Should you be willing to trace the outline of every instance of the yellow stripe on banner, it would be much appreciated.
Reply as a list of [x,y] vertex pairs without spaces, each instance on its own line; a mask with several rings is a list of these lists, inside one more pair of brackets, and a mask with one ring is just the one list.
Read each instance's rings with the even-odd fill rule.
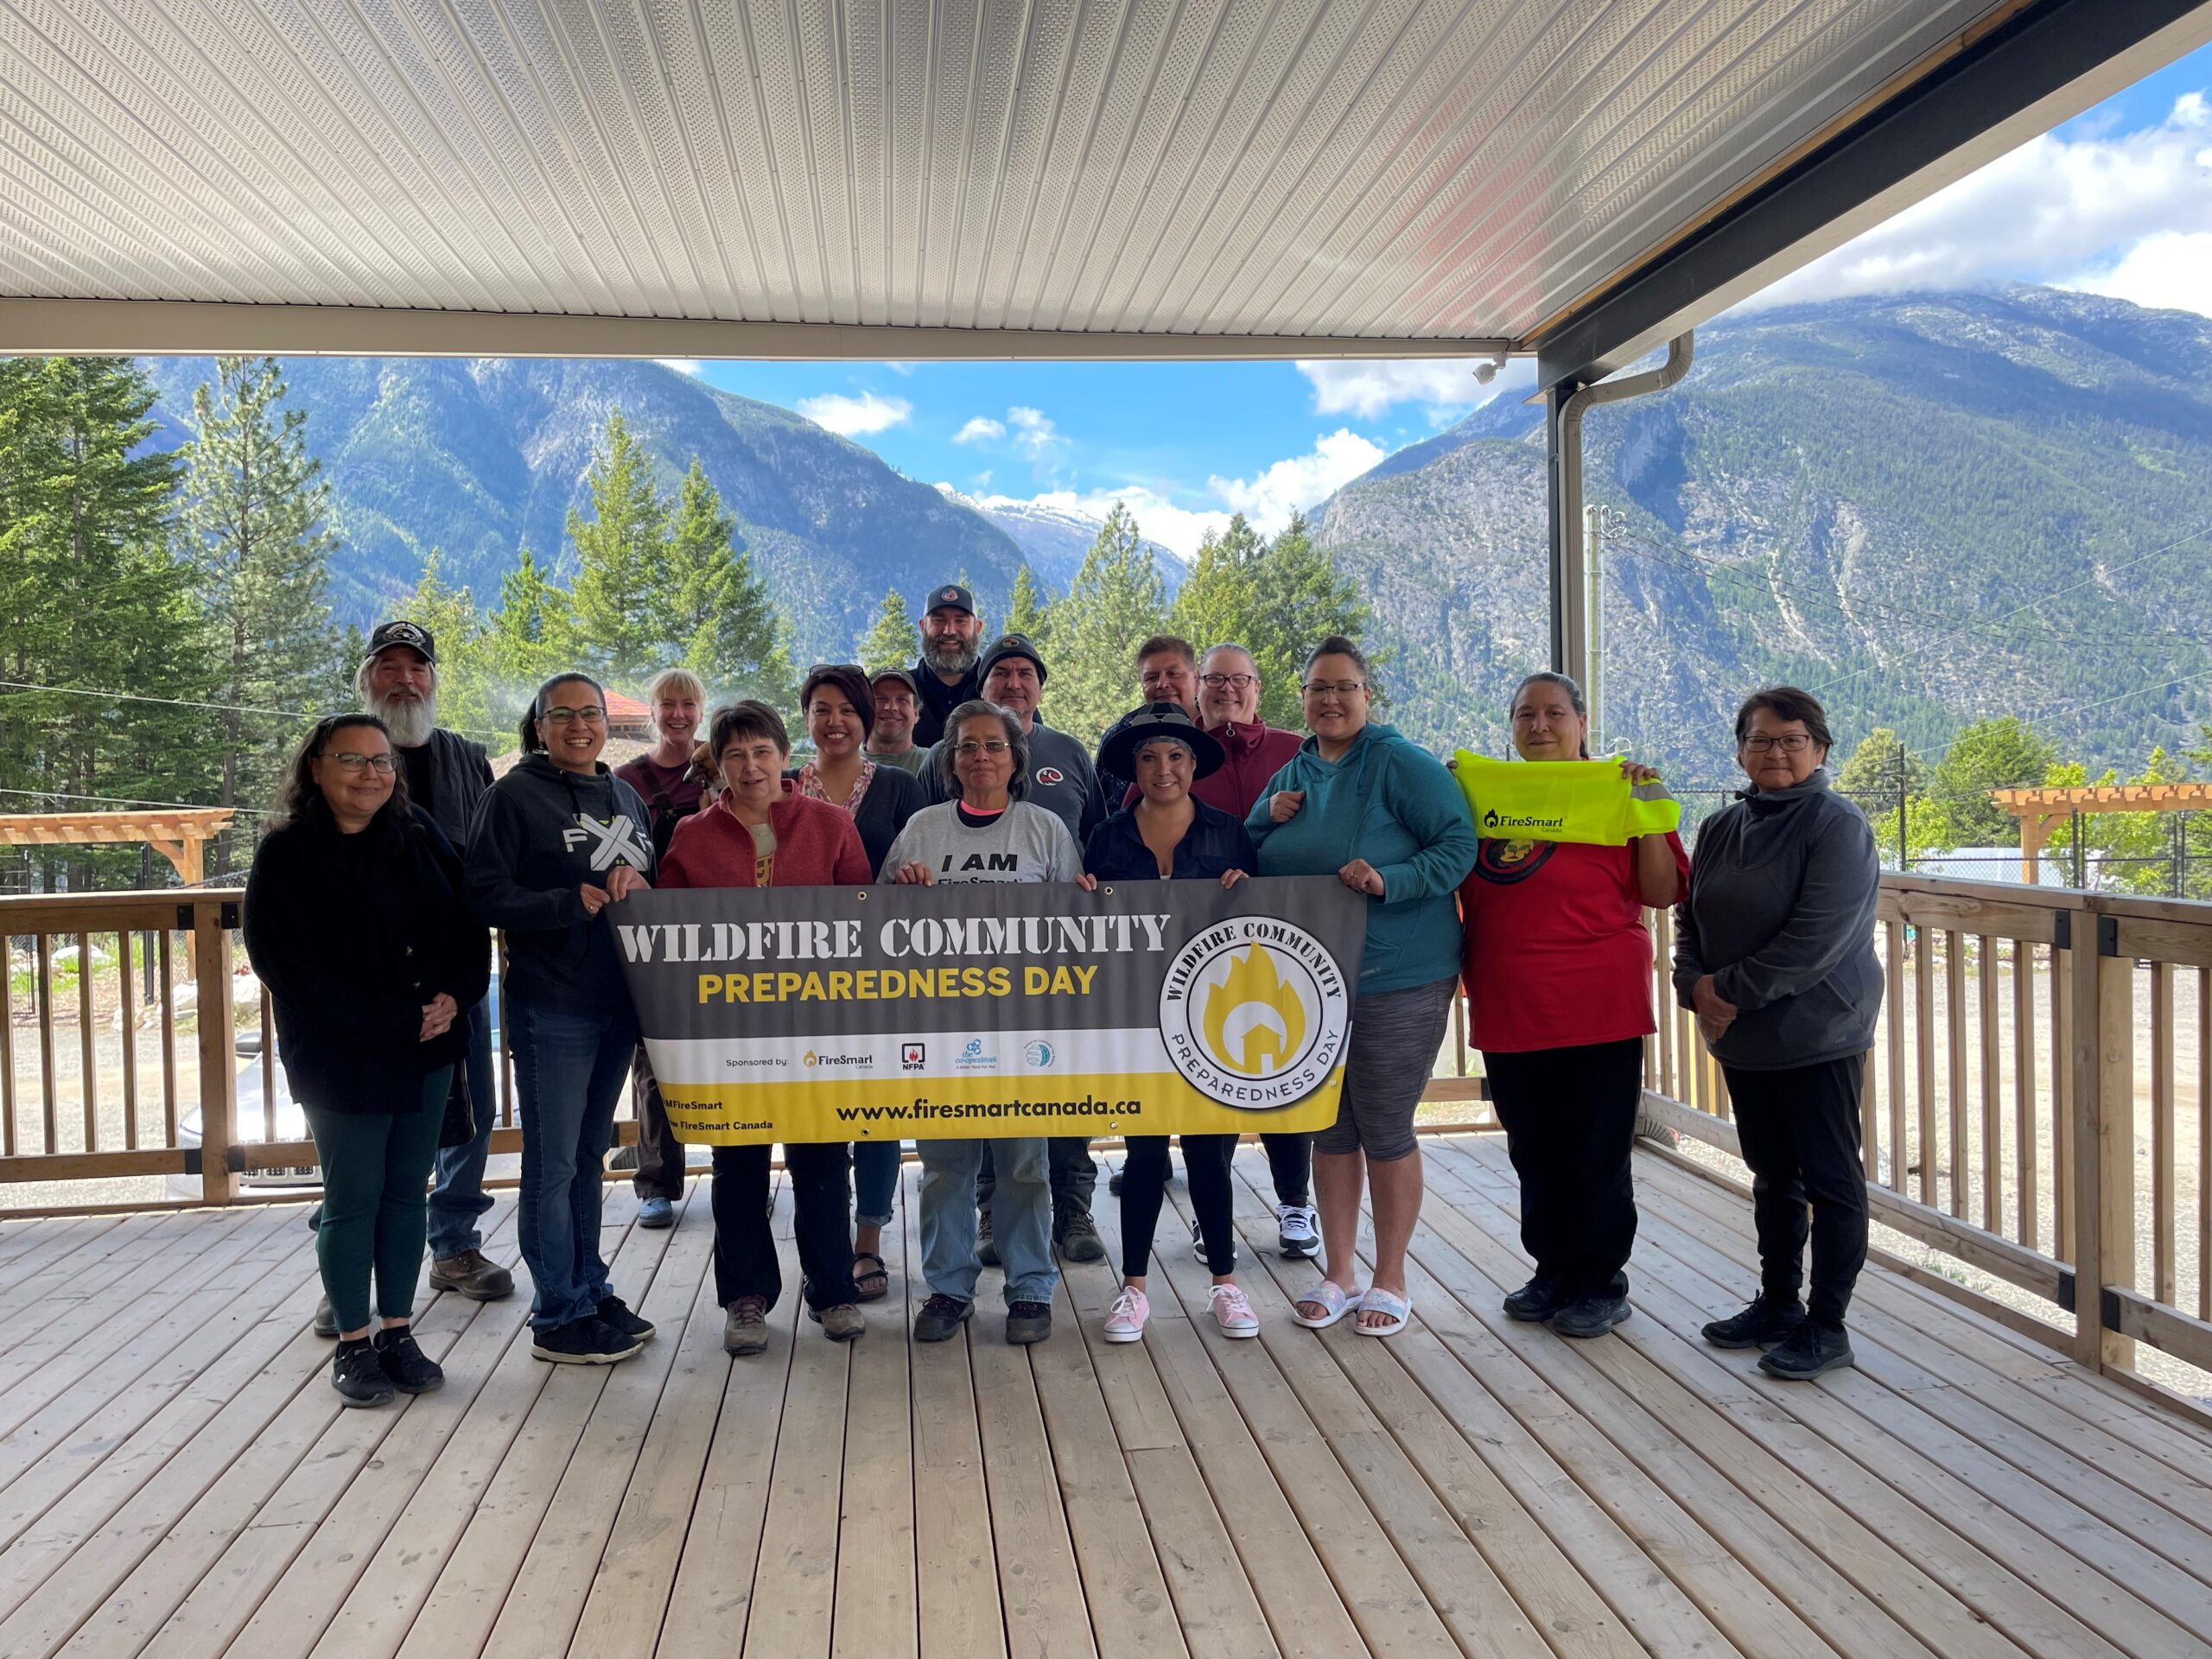
[[734,1084],[709,1086],[662,1084],[662,1100],[678,1140],[696,1145],[1084,1135],[1090,1138],[1148,1134],[1230,1134],[1317,1131],[1334,1122],[1342,1078],[1341,1065],[1312,1095],[1292,1107],[1252,1110],[1225,1105],[1201,1094],[1174,1071],[1110,1073],[1052,1079],[991,1076],[862,1084],[847,1079]]

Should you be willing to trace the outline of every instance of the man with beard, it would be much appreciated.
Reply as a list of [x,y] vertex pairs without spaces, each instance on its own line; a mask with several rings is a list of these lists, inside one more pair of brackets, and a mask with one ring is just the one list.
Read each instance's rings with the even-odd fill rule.
[[[385,721],[411,800],[429,814],[458,851],[465,854],[466,834],[479,799],[492,785],[493,775],[483,747],[436,726],[435,642],[430,632],[410,621],[397,619],[377,626],[354,681],[363,708]],[[432,1256],[430,1286],[480,1301],[505,1298],[514,1288],[511,1273],[482,1255],[479,1222],[493,1201],[482,1189],[496,1103],[488,996],[470,1008],[465,1074],[474,1137],[462,1145],[442,1146],[436,1155],[434,1186],[429,1199],[428,1242]]]
[[912,677],[919,698],[912,741],[916,748],[928,749],[943,739],[945,718],[955,708],[982,695],[977,668],[982,622],[969,589],[955,582],[932,589],[918,626],[922,651]]

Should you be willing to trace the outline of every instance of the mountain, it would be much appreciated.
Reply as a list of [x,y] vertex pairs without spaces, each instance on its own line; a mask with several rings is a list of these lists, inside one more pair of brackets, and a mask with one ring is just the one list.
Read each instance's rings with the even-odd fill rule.
[[[2212,531],[2212,321],[2071,292],[2012,286],[1996,291],[1856,298],[1728,317],[1700,331],[1693,372],[1674,391],[1592,411],[1586,423],[1587,499],[1608,511],[1604,617],[1607,735],[1701,782],[1728,777],[1733,707],[1757,684],[1792,680],[1826,700],[1842,754],[1874,725],[1894,725],[1914,747],[1936,750],[1964,722],[2015,712],[2094,761],[2136,766],[2152,743],[2187,743],[2212,708],[2212,594],[2204,531]],[[1395,719],[1425,742],[1503,750],[1510,685],[1548,656],[1542,411],[1510,393],[1338,491],[1318,514],[1317,537],[1369,597]]]
[[[1037,579],[1055,595],[1065,594],[1104,520],[1069,508],[1001,497],[972,498],[940,484],[948,499],[975,511],[1008,536],[1020,550]],[[1161,573],[1168,595],[1172,598],[1185,575],[1184,563],[1165,546],[1147,541],[1144,543]]]
[[[416,583],[426,553],[442,549],[447,578],[489,606],[525,542],[566,575],[574,571],[563,526],[571,508],[589,511],[584,477],[610,411],[618,409],[655,458],[670,495],[696,454],[794,630],[797,662],[844,657],[892,587],[916,602],[931,584],[966,573],[984,607],[1001,614],[1024,554],[1002,531],[969,506],[899,474],[873,453],[781,408],[728,394],[657,363],[628,361],[297,358],[285,364],[291,406],[310,411],[305,435],[332,487],[332,520],[344,543],[334,562],[332,598],[338,620],[365,625]],[[193,390],[214,373],[207,359],[149,359],[144,365],[161,393],[155,414],[171,430],[149,441],[164,446],[190,434]]]

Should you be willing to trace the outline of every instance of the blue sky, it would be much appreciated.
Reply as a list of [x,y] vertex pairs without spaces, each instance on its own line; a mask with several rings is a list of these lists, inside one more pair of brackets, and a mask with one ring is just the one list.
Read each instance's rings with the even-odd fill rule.
[[[1116,499],[1129,504],[1147,534],[1187,556],[1204,531],[1239,509],[1268,531],[1398,448],[1460,418],[1479,397],[1468,363],[922,364],[711,362],[684,365],[718,387],[794,409],[870,448],[909,476],[983,497],[1039,499],[1101,515]],[[1960,287],[2000,279],[2049,283],[2212,315],[2212,48],[2205,48],[1994,162],[1776,285],[1750,306],[1916,287]],[[1525,386],[1525,374],[1507,373],[1497,387]]]

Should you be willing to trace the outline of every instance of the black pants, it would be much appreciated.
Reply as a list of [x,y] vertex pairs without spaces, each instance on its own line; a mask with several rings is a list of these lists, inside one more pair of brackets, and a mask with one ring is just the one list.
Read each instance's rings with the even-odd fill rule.
[[1263,1134],[1260,1138],[1269,1162],[1277,1202],[1303,1208],[1311,1206],[1312,1132],[1279,1132]]
[[[711,1203],[715,1228],[714,1258],[717,1300],[725,1306],[742,1295],[758,1294],[772,1308],[781,1296],[781,1273],[768,1215],[771,1146],[760,1144],[713,1147]],[[852,1276],[852,1243],[848,1209],[848,1147],[842,1142],[785,1145],[785,1160],[793,1191],[795,1237],[809,1305],[817,1310],[856,1301]]]
[[[1179,1136],[1188,1186],[1211,1271],[1218,1277],[1231,1273],[1236,1260],[1230,1160],[1238,1138],[1230,1134]],[[1163,1135],[1128,1136],[1120,1202],[1124,1276],[1145,1276],[1169,1173],[1168,1136]]]
[[1840,1328],[1868,1249],[1868,1210],[1860,1150],[1860,1094],[1865,1056],[1860,1055],[1784,1071],[1752,1071],[1724,1066],[1745,1160],[1753,1173],[1755,1224],[1762,1263],[1762,1287],[1773,1300],[1793,1300],[1798,1296],[1809,1223],[1812,1256],[1808,1312],[1816,1321]]
[[[1049,1137],[1047,1148],[1055,1232],[1075,1213],[1090,1214],[1096,1181],[1096,1167],[1090,1153],[1089,1138],[1082,1136]],[[976,1203],[979,1214],[988,1214],[996,1180],[990,1143],[986,1141],[977,1179]]]
[[633,1181],[634,1192],[641,1199],[661,1198],[674,1202],[681,1198],[685,1171],[685,1154],[683,1144],[676,1140],[643,1044],[639,1045],[631,1067],[633,1109],[638,1128],[638,1161]]
[[1609,1043],[1508,1053],[1483,1053],[1493,1104],[1507,1132],[1509,1154],[1521,1182],[1522,1240],[1540,1278],[1552,1280],[1569,1296],[1623,1294],[1637,1220],[1630,1161],[1642,1087],[1642,1041],[1629,1039]]

